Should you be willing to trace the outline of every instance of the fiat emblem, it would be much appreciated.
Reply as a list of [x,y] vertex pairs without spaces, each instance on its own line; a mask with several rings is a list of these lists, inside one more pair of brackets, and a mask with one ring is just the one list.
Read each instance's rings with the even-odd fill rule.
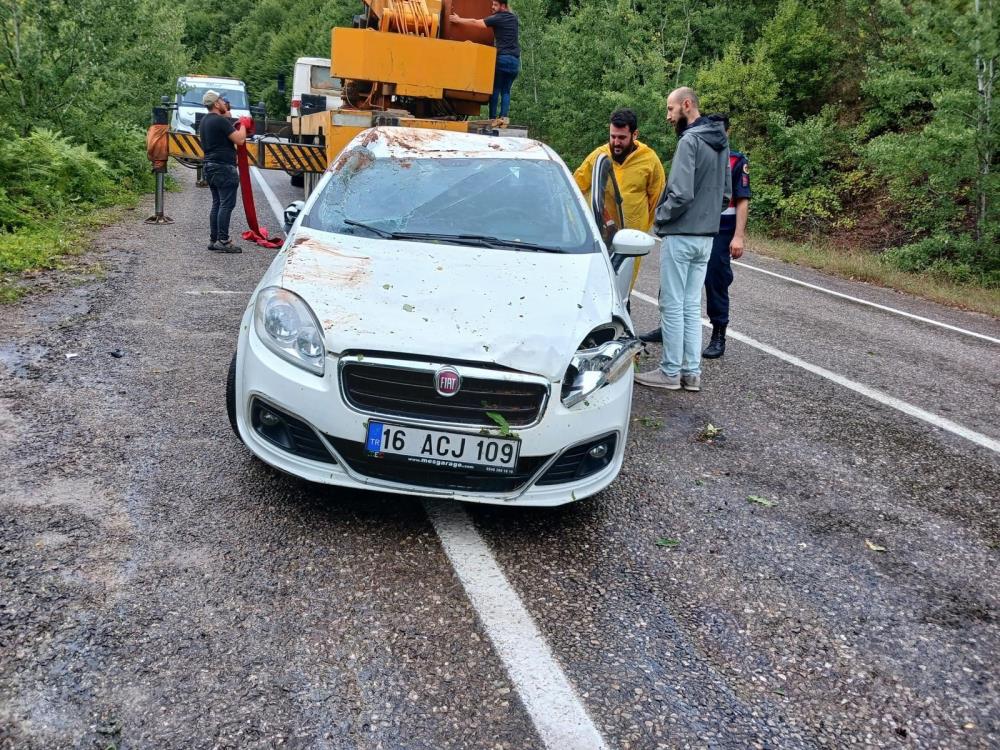
[[444,367],[436,371],[434,378],[435,391],[441,396],[448,397],[454,396],[460,390],[461,384],[461,375],[454,367]]

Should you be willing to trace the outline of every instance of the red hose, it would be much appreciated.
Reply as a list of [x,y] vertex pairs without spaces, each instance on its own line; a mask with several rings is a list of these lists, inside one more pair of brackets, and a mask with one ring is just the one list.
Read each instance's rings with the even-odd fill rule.
[[281,236],[270,238],[266,227],[261,227],[258,223],[249,168],[248,152],[244,143],[237,147],[237,158],[243,204],[249,230],[243,233],[243,239],[252,241],[260,246],[268,248],[279,248],[285,240]]

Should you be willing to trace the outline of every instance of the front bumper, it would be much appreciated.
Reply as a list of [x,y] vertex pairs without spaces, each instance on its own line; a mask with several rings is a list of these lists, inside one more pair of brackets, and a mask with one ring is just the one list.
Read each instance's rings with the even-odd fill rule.
[[[526,466],[520,486],[498,489],[496,483],[484,483],[485,490],[461,487],[434,486],[433,473],[423,474],[419,483],[412,481],[414,468],[399,472],[398,482],[390,464],[373,471],[371,456],[362,458],[358,447],[364,444],[369,418],[407,424],[409,420],[364,413],[348,404],[342,394],[337,356],[328,356],[324,376],[319,378],[279,358],[262,343],[250,325],[243,326],[237,358],[236,413],[240,435],[249,449],[259,458],[278,469],[313,482],[408,495],[442,497],[470,502],[530,506],[557,506],[598,493],[615,479],[622,465],[631,406],[632,382],[631,373],[594,393],[586,402],[567,410],[562,404],[556,384],[540,419],[530,427],[514,429],[521,441],[519,464]],[[308,459],[282,448],[262,436],[251,424],[251,405],[256,401],[282,411],[310,428],[332,457],[330,462]],[[615,437],[613,455],[604,467],[584,477],[556,484],[538,483],[569,450],[605,436]],[[479,435],[480,426],[413,421],[428,428]]]

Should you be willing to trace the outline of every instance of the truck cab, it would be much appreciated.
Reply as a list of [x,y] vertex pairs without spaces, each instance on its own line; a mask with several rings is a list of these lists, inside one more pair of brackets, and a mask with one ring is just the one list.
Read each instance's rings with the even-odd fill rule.
[[302,57],[296,60],[294,68],[290,107],[290,116],[295,117],[317,111],[337,109],[343,105],[341,96],[342,80],[331,75],[331,62],[330,58]]
[[203,114],[207,111],[202,102],[203,94],[209,90],[217,91],[231,103],[231,117],[251,116],[245,84],[240,79],[191,74],[179,77],[177,81],[176,106],[172,114],[171,129],[179,132],[196,133],[196,123],[198,112]]

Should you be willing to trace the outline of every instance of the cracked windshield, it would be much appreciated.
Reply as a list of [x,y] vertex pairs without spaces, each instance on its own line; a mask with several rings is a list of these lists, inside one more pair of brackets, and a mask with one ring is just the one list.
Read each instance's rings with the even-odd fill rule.
[[368,150],[360,147],[348,156],[318,198],[302,225],[331,232],[398,239],[447,241],[461,238],[467,245],[473,237],[493,246],[571,253],[593,252],[598,246],[575,195],[556,162],[526,159],[423,158],[419,159],[373,158]]

